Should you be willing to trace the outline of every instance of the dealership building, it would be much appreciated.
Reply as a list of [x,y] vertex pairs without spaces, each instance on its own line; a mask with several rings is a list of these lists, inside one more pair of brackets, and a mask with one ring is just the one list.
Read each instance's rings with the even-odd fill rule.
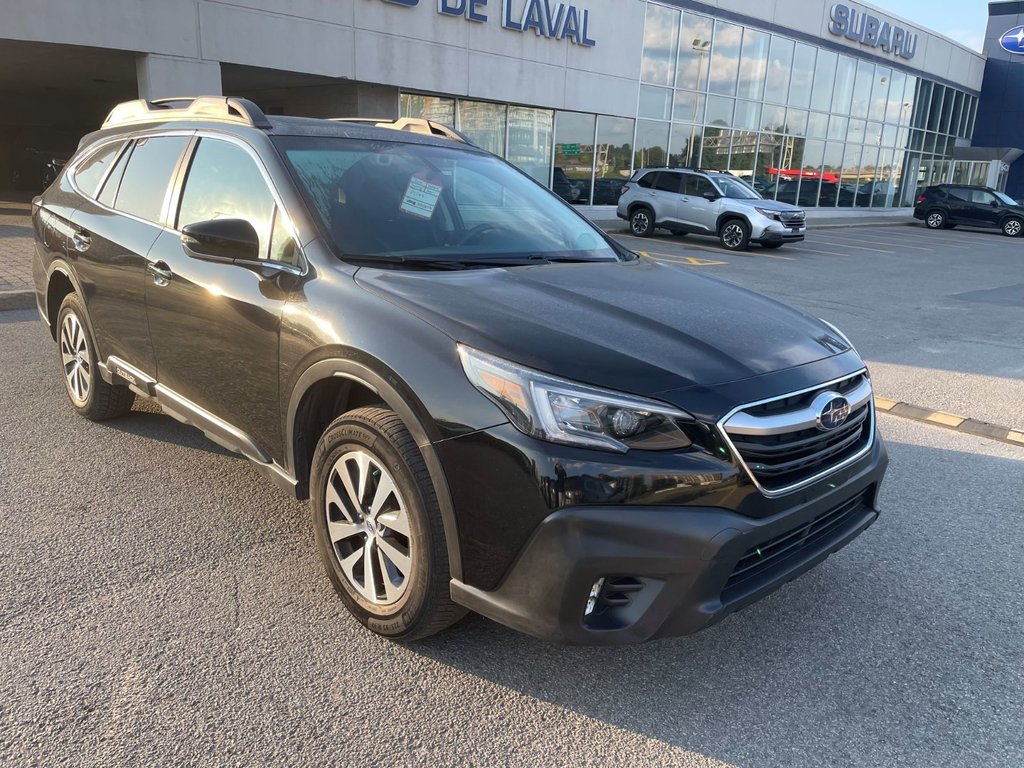
[[455,126],[485,149],[505,157],[574,203],[613,204],[622,182],[638,167],[670,165],[729,170],[769,196],[809,207],[895,207],[911,205],[919,187],[940,182],[987,184],[1024,198],[1019,109],[1024,109],[1024,55],[1014,50],[1014,27],[1024,23],[1024,2],[992,2],[984,54],[864,3],[815,0],[169,0],[5,0],[0,45],[0,182],[17,171],[31,187],[31,160],[72,150],[81,134],[96,128],[115,102],[214,93],[249,97],[270,114],[369,117],[425,117]]

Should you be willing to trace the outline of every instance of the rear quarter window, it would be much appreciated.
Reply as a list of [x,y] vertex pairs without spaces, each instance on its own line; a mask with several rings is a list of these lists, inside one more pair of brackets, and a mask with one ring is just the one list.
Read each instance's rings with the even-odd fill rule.
[[113,142],[100,148],[85,158],[85,160],[77,165],[74,174],[74,182],[82,192],[91,197],[95,197],[98,186],[124,142]]

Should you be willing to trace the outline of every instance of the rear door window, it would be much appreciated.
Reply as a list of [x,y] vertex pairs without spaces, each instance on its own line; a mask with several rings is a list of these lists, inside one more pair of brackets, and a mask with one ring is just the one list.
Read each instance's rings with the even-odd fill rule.
[[159,223],[171,176],[190,137],[184,136],[162,136],[137,139],[116,195],[115,208],[148,221]]
[[652,188],[661,174],[657,172],[650,172],[641,177],[637,182],[638,185],[643,188]]
[[79,164],[74,174],[75,182],[80,190],[91,197],[95,197],[98,186],[104,175],[117,155],[117,151],[123,146],[123,142],[113,142],[102,147]]
[[659,191],[678,193],[681,191],[681,186],[682,178],[681,174],[676,173],[660,172],[654,185],[654,188]]

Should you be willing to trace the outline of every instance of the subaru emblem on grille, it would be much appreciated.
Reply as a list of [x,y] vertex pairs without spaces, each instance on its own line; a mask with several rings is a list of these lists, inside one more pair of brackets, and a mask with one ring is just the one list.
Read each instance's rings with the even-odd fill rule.
[[829,431],[838,428],[846,421],[850,413],[850,406],[848,401],[842,396],[835,393],[824,393],[829,396],[827,400],[820,394],[817,399],[826,401],[818,408],[816,419],[818,430]]

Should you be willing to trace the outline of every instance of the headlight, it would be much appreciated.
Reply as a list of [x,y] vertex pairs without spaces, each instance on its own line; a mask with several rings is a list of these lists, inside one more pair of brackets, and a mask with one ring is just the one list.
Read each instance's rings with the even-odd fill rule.
[[644,450],[676,450],[689,447],[692,443],[676,422],[694,420],[690,414],[662,403],[572,382],[535,371],[459,344],[458,350],[465,372],[471,383],[492,400],[505,412],[514,426],[526,434],[548,441],[621,452],[634,448]]
[[755,207],[755,210],[762,215],[766,217],[777,221],[781,221],[781,217],[778,211]]

